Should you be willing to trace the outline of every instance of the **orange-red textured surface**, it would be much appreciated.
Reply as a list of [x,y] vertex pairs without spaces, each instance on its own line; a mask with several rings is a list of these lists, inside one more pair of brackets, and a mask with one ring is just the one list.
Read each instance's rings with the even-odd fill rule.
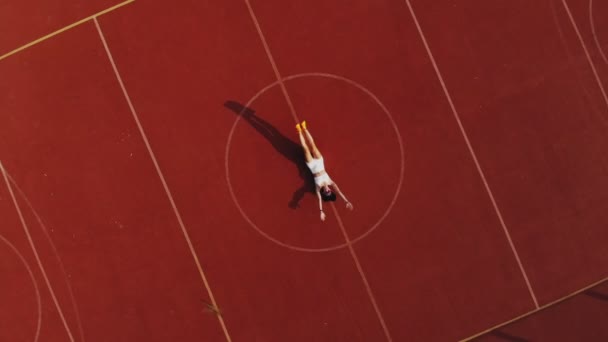
[[119,4],[120,0],[100,0],[88,1],[78,0],[56,1],[22,0],[17,1],[3,1],[0,5],[0,48],[0,55],[7,53],[43,36],[55,31],[110,7]]
[[[0,272],[11,275],[10,282],[0,284],[2,302],[11,304],[0,309],[0,340],[32,341],[38,333],[41,340],[96,341],[441,341],[462,339],[527,312],[566,295],[605,277],[608,255],[605,248],[608,199],[605,195],[607,98],[601,91],[608,67],[601,50],[608,37],[608,23],[600,2],[574,1],[433,1],[255,1],[181,1],[174,3],[140,0],[96,19],[136,113],[132,112],[93,20],[0,61],[0,158],[9,179],[0,183]],[[331,175],[356,206],[351,213],[341,201],[327,206],[328,220],[321,224],[294,128],[294,116],[307,120]],[[16,42],[48,29],[37,19],[28,29],[15,29]],[[194,259],[199,262],[227,329],[223,329]],[[150,145],[146,145],[133,114],[138,118]],[[576,24],[589,55],[589,60],[569,15]]]
[[[421,22],[427,29],[429,41],[434,42],[437,63],[443,67],[444,76],[484,168],[534,288],[542,305],[606,276],[605,267],[608,263],[608,252],[602,243],[608,239],[607,192],[597,190],[608,187],[608,178],[604,177],[608,166],[604,151],[608,141],[606,133],[606,105],[588,62],[560,0],[529,3],[524,1],[498,1],[481,4],[475,1],[460,1],[457,6],[446,6],[451,1],[437,1],[427,5],[430,10],[421,12]],[[449,19],[441,23],[452,28],[448,32],[436,24],[438,17]]]
[[515,342],[534,341],[604,341],[608,339],[608,325],[600,323],[608,320],[608,311],[606,307],[608,303],[608,282],[585,291],[570,299],[521,320],[495,330],[473,340],[477,342],[496,342],[511,341]]

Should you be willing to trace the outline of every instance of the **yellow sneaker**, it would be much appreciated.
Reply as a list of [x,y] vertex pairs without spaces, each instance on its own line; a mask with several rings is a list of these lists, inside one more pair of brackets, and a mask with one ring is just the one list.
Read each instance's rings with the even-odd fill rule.
[[307,129],[307,125],[306,121],[302,121],[301,125],[302,129],[306,130]]

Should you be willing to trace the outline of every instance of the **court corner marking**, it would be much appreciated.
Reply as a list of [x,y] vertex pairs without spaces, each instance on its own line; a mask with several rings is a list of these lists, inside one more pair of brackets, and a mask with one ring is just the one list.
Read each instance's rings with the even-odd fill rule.
[[29,48],[45,41],[64,32],[69,30],[93,19],[111,12],[135,1],[136,0],[127,0],[113,6],[89,16],[82,19],[59,29],[39,38],[19,47],[8,52],[0,56],[0,61]]
[[458,342],[468,342],[480,337],[493,331],[501,328],[526,318],[533,315],[537,313],[551,308],[575,297],[583,293],[584,292],[602,284],[608,282],[608,277],[605,277],[591,284],[577,290],[565,296],[534,309],[504,322],[500,323],[469,337],[463,339]]

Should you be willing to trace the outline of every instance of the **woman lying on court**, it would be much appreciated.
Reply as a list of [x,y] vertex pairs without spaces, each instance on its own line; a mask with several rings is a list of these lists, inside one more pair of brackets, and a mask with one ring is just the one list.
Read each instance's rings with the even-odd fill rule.
[[[340,195],[346,203],[346,208],[353,210],[353,206],[346,197],[340,190],[336,183],[332,181],[325,169],[323,157],[317,148],[311,135],[307,128],[306,120],[296,126],[304,153],[306,164],[312,173],[313,174],[316,187],[316,192],[319,200],[320,216],[321,220],[324,221],[326,216],[323,210],[323,201],[336,201],[336,195],[333,191]],[[310,150],[307,144],[306,137],[311,148]]]

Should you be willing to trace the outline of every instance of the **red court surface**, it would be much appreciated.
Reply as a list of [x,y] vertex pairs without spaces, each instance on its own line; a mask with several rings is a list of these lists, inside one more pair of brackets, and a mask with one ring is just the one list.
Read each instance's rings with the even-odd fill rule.
[[132,1],[126,1],[122,3],[118,0],[96,0],[92,1],[74,0],[54,1],[23,0],[19,1],[3,1],[0,5],[0,47],[0,57],[22,46],[83,19],[105,10]]
[[514,342],[535,341],[608,341],[608,325],[599,323],[608,320],[608,311],[606,307],[608,303],[608,283],[604,283],[585,291],[572,298],[532,315],[478,337],[472,340],[476,342],[499,342],[510,341]]
[[[0,44],[0,55],[94,14],[90,19],[0,59],[0,175],[0,274],[9,281],[0,284],[0,341],[458,341],[486,332],[478,340],[567,338],[606,336],[597,326],[606,319],[605,302],[585,293],[561,302],[564,298],[605,278],[608,261],[607,135],[608,101],[604,88],[608,70],[608,6],[596,0],[491,1],[416,0],[348,1],[180,1],[173,3],[139,0],[94,16],[115,3],[62,4],[78,11],[40,7],[34,16],[18,9],[26,5],[10,2],[12,35]],[[293,124],[306,118],[332,177],[356,206],[352,212],[341,201],[325,206],[329,219],[322,223]],[[546,332],[546,327],[579,314],[583,317],[566,333]],[[500,324],[543,309],[505,327]]]

